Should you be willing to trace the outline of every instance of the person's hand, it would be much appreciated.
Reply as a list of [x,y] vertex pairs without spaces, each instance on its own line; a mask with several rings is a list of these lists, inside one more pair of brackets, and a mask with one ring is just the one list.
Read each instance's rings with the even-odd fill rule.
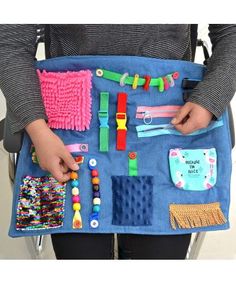
[[74,159],[66,148],[61,139],[49,129],[45,121],[40,119],[33,122],[29,124],[26,128],[26,130],[30,136],[33,143],[35,147],[36,154],[39,162],[40,167],[44,170],[49,171],[53,176],[56,179],[60,182],[67,182],[70,178],[70,174],[69,170],[74,170],[75,172],[79,168]]
[[187,102],[184,106],[183,105],[172,120],[171,122],[175,127],[180,132],[185,135],[189,134],[195,131],[200,129],[205,128],[208,126],[212,119],[213,115],[211,112],[199,105],[191,102]]

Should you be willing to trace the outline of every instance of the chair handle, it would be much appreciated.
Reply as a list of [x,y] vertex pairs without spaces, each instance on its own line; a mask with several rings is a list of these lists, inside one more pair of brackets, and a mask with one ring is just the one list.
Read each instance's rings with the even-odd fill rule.
[[2,119],[0,122],[0,141],[2,141],[4,136],[4,135],[3,132],[4,134],[4,129],[5,119]]
[[11,118],[13,114],[8,110],[7,113],[5,120],[4,130],[3,139],[3,145],[6,151],[7,151],[10,153],[17,153],[20,151],[22,144],[23,132],[19,132],[14,134],[11,133],[10,128],[10,118]]

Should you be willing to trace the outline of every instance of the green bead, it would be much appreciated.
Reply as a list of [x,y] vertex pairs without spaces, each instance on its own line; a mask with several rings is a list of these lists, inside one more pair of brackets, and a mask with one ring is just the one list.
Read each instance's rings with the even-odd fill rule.
[[98,205],[94,205],[93,208],[93,212],[99,212],[100,210],[100,206]]

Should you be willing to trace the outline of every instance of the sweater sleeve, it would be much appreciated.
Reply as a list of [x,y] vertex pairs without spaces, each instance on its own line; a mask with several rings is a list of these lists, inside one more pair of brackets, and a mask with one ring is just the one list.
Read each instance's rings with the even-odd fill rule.
[[10,121],[10,130],[13,134],[24,129],[26,125],[38,119],[47,119],[42,101],[39,82],[35,67],[36,42],[37,36],[37,25],[2,25],[0,27],[0,87],[6,99],[7,107],[12,113],[14,118]]
[[221,116],[224,111],[229,104],[236,90],[236,25],[225,25],[211,24],[209,27],[209,35],[212,45],[212,54],[207,63],[207,70],[203,80],[195,88],[190,96],[190,97],[186,100],[200,105],[207,109],[217,117]]

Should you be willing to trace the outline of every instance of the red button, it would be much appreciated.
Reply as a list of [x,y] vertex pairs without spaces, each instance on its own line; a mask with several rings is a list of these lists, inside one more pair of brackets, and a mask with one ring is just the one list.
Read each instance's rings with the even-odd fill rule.
[[174,72],[172,75],[173,79],[176,80],[179,78],[179,72]]
[[136,159],[137,155],[136,152],[130,152],[129,154],[129,158],[132,159]]

